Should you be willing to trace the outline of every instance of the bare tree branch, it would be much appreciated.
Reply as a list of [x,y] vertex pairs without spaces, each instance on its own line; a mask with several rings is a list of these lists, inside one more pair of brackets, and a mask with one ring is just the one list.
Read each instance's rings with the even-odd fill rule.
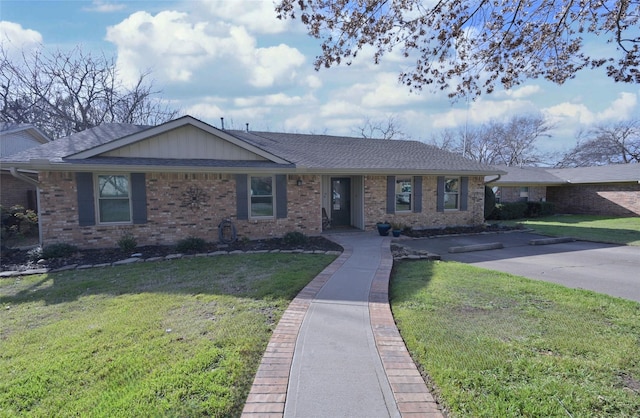
[[640,163],[640,120],[628,120],[595,127],[578,137],[575,147],[565,154],[562,159],[557,165],[561,167],[576,167],[625,163]]
[[119,77],[114,59],[101,55],[97,56],[85,53],[79,48],[69,51],[36,51],[28,55],[23,53],[20,60],[10,60],[7,51],[0,46],[0,120],[5,122],[32,123],[53,138],[63,137],[105,123],[118,122],[144,124],[157,124],[174,118],[178,112],[170,108],[156,97],[161,92],[155,91],[147,79],[150,73],[141,74],[136,84],[131,87],[125,86]]

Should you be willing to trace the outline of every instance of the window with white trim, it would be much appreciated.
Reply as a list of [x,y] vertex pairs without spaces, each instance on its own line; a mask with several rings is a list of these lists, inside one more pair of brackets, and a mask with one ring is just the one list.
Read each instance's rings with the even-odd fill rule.
[[395,190],[395,212],[410,212],[412,209],[413,196],[412,192],[413,188],[412,179],[411,177],[396,177]]
[[460,185],[460,177],[446,177],[445,180],[444,203],[444,210],[458,210],[460,206],[459,207]]
[[253,218],[265,218],[274,216],[274,181],[273,176],[250,176],[250,191],[250,216]]
[[97,200],[98,218],[100,223],[108,223],[131,222],[130,180],[128,175],[97,175]]

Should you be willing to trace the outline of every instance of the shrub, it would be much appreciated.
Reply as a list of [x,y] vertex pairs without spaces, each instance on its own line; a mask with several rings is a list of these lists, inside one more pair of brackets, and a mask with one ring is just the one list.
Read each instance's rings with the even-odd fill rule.
[[130,233],[125,233],[118,241],[117,243],[120,249],[124,252],[131,252],[136,248],[138,244],[137,241],[134,236]]
[[497,204],[493,213],[490,219],[503,220],[521,219],[526,217],[527,209],[527,202],[508,202],[506,203]]
[[0,205],[0,217],[2,225],[3,238],[18,234],[23,235],[28,235],[37,229],[38,221],[37,213],[33,210],[27,209],[20,205],[15,205],[7,209]]
[[490,186],[485,185],[484,204],[484,219],[490,219],[495,209],[496,205],[496,201],[495,194]]
[[297,231],[292,231],[286,233],[283,238],[284,243],[290,245],[301,245],[305,244],[308,240],[307,236],[301,232]]
[[76,246],[70,244],[64,243],[55,243],[57,244],[52,244],[45,247],[42,250],[41,258],[46,259],[61,258],[68,257],[75,253],[78,250]]
[[179,252],[196,252],[204,250],[206,246],[206,242],[204,239],[195,237],[189,237],[179,241],[176,245],[176,250]]
[[532,218],[552,215],[554,212],[554,208],[552,203],[546,202],[527,202],[527,206],[526,215],[527,218]]

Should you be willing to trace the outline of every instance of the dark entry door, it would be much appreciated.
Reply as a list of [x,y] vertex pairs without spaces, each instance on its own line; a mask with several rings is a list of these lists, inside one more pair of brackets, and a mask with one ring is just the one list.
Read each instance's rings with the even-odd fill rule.
[[332,226],[349,226],[351,223],[351,178],[332,178],[331,181],[332,197],[331,212]]

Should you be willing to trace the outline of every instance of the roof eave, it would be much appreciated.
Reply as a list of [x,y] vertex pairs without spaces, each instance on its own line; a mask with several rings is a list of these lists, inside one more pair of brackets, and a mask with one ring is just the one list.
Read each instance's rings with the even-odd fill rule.
[[280,157],[248,143],[210,125],[190,116],[186,116],[140,131],[92,148],[64,157],[71,159],[87,159],[134,143],[184,126],[191,125],[217,136],[233,144],[256,154],[275,163],[284,164],[291,163]]

